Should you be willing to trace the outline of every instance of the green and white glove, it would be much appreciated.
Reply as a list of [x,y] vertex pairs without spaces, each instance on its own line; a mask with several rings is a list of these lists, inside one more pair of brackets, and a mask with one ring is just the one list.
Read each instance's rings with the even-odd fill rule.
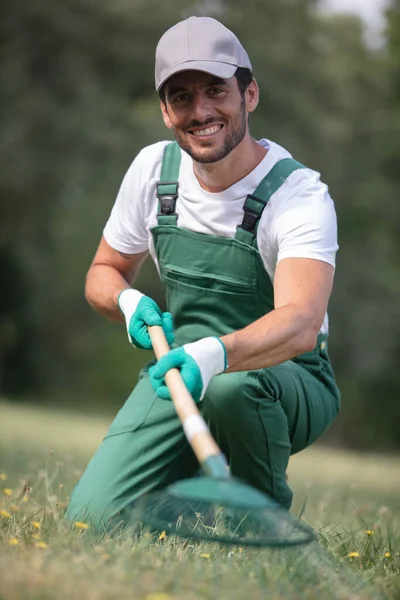
[[136,348],[152,350],[152,345],[148,331],[148,326],[161,326],[169,344],[172,344],[174,340],[172,317],[171,313],[167,312],[162,313],[156,302],[149,297],[134,289],[126,289],[119,294],[118,301],[119,307],[125,317],[129,342]]
[[185,384],[196,403],[200,402],[203,398],[211,378],[215,375],[221,374],[228,368],[226,348],[221,340],[216,337],[205,337],[196,342],[186,344],[181,347],[172,350],[158,360],[154,366],[149,369],[150,382],[160,398],[167,400],[172,400],[164,378],[167,372],[173,368],[178,368]]

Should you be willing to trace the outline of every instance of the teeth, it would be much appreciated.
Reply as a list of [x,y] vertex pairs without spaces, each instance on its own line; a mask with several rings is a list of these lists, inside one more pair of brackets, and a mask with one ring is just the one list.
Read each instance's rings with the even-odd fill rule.
[[193,131],[193,134],[197,136],[203,136],[210,135],[214,134],[220,130],[221,126],[215,126],[215,127],[204,129],[206,130]]

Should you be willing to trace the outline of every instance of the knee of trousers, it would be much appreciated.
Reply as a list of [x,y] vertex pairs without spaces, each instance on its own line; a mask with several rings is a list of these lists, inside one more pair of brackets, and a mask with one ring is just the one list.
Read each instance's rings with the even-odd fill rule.
[[204,416],[208,419],[215,425],[228,433],[231,430],[237,431],[245,429],[252,412],[257,411],[261,396],[267,401],[270,397],[271,403],[275,401],[272,393],[265,389],[265,383],[262,389],[259,382],[259,372],[255,371],[245,372],[240,372],[224,374],[214,377],[211,381],[204,398],[203,411]]

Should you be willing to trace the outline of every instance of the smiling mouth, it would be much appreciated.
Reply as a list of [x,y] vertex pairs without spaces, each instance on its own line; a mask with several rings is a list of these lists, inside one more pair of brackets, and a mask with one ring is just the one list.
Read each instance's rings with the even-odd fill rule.
[[192,130],[188,130],[190,134],[195,136],[196,137],[209,137],[214,135],[218,133],[223,127],[223,125],[219,124],[221,125],[215,125],[211,127],[207,127],[203,129]]

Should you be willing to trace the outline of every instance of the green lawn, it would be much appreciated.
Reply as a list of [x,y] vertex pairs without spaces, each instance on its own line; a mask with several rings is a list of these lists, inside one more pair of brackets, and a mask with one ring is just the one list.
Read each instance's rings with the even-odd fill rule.
[[0,402],[0,600],[86,600],[131,599],[158,600],[243,599],[247,600],[326,599],[360,600],[379,598],[400,599],[400,458],[396,457],[357,454],[316,446],[292,458],[288,477],[295,492],[293,511],[298,514],[305,505],[303,518],[319,532],[319,541],[304,548],[288,550],[260,550],[181,541],[171,538],[159,540],[147,535],[136,541],[125,534],[115,538],[94,538],[87,529],[65,523],[62,516],[71,489],[109,425],[105,419],[59,412]]

